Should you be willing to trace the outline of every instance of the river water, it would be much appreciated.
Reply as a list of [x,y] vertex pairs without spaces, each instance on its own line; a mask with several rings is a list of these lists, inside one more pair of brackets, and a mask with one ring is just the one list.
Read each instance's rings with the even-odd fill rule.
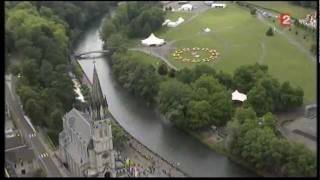
[[[141,99],[131,96],[123,89],[117,83],[111,72],[109,65],[106,58],[97,58],[88,60],[81,60],[80,63],[88,77],[92,80],[93,72],[93,61],[95,61],[96,66],[101,85],[102,90],[108,101],[110,111],[119,123],[131,134],[146,146],[166,159],[171,161],[180,163],[179,167],[191,176],[212,177],[250,177],[255,175],[242,167],[232,162],[226,157],[216,153],[208,148],[200,142],[189,135],[175,128],[154,109],[147,106]],[[92,25],[78,42],[75,52],[78,53],[102,49],[102,42],[99,38],[98,29],[100,25],[100,21]]]

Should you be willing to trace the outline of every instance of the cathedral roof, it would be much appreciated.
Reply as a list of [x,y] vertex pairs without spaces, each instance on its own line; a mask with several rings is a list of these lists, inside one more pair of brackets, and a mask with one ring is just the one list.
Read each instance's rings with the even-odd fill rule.
[[83,116],[83,113],[74,108],[66,114],[65,117],[70,128],[71,128],[76,132],[74,133],[78,134],[80,138],[81,136],[81,140],[85,142],[86,144],[89,143],[90,138],[91,134],[91,125],[89,119],[87,119],[88,117]]
[[[78,164],[80,164],[87,162],[87,159],[84,158],[82,154],[87,152],[80,149],[79,148],[78,144],[85,145],[83,146],[87,147],[90,141],[91,137],[91,126],[90,119],[88,119],[88,115],[85,114],[81,112],[74,108],[72,110],[68,112],[65,116],[66,122],[76,136],[79,136],[73,138],[71,143],[67,144],[66,149],[66,150],[73,160]],[[66,134],[67,132],[66,131],[64,130]],[[82,163],[81,162],[82,159]]]

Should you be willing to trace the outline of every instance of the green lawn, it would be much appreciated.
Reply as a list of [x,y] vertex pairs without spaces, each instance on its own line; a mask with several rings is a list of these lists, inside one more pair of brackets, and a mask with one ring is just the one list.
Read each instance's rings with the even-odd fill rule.
[[[305,95],[305,103],[315,102],[316,94],[316,63],[296,47],[289,43],[287,39],[281,35],[277,34],[272,37],[265,36],[268,26],[262,23],[245,9],[229,3],[226,9],[211,9],[200,15],[191,21],[187,23],[182,24],[174,29],[157,33],[161,37],[168,41],[173,40],[178,40],[175,44],[177,48],[194,47],[206,47],[216,49],[220,55],[217,61],[204,63],[215,67],[215,69],[224,71],[232,74],[235,69],[241,65],[246,64],[251,64],[258,62],[268,65],[271,74],[282,82],[287,80],[295,86],[300,86],[304,89]],[[179,68],[186,67],[193,67],[196,63],[185,63],[173,59],[173,57],[170,57],[171,62]],[[206,34],[201,30],[208,26],[212,31]],[[316,42],[314,38],[314,43]]]
[[160,59],[145,53],[137,51],[130,51],[128,52],[132,58],[132,60],[138,61],[143,63],[153,65],[156,69],[160,63],[161,62],[163,61]]
[[[272,21],[271,17],[268,21],[275,25],[278,29],[280,29],[287,33],[288,35],[297,41],[307,49],[309,50],[310,49],[312,44],[316,43],[315,39],[317,38],[316,33],[317,32],[312,32],[309,28],[308,30],[300,27],[296,27],[295,25],[291,25],[291,30],[290,32],[288,27],[284,28],[277,22],[279,21],[272,22]],[[298,32],[298,34],[295,33]],[[305,37],[307,38],[304,38]]]
[[299,6],[293,5],[286,1],[251,1],[247,2],[250,3],[261,6],[266,8],[275,10],[281,12],[286,13],[290,13],[291,15],[292,16],[296,18],[303,18],[308,14],[315,11],[315,10],[310,8],[306,8]]

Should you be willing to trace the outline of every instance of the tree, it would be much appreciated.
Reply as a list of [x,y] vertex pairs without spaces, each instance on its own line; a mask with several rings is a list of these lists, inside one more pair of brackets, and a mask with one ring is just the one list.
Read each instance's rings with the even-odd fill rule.
[[274,117],[272,113],[269,112],[267,113],[263,116],[264,124],[264,126],[268,127],[275,133],[277,132],[276,125],[277,127],[277,122],[275,117]]
[[267,30],[266,35],[269,36],[273,36],[274,34],[274,33],[271,27]]
[[256,15],[256,9],[255,8],[251,8],[250,13],[252,15]]
[[116,148],[121,149],[125,145],[128,140],[128,138],[124,131],[119,125],[112,121],[109,122],[111,122],[112,130],[112,134],[113,142]]
[[220,83],[226,87],[227,89],[231,89],[233,85],[232,78],[232,76],[228,74],[223,72],[224,71],[220,71],[217,75],[216,73],[216,77]]
[[202,127],[206,126],[210,124],[210,114],[211,106],[206,100],[203,100],[199,101],[190,101],[188,105],[188,109],[187,114],[188,119],[189,119],[187,124],[189,129],[198,129]]
[[178,71],[176,76],[177,80],[181,81],[181,82],[189,84],[190,83],[193,81],[192,75],[192,71],[188,68],[183,68],[183,69]]
[[250,107],[248,108],[237,108],[236,111],[234,118],[241,124],[242,124],[246,121],[244,120],[251,119],[257,119],[256,112]]
[[169,77],[174,78],[176,75],[176,70],[172,69],[170,69],[169,73]]
[[147,21],[143,27],[142,32],[143,32],[142,35],[145,36],[149,35],[152,31],[151,32],[151,28],[148,22]]
[[273,101],[271,97],[267,95],[267,90],[260,84],[262,83],[258,83],[249,91],[248,96],[248,102],[250,103],[257,114],[259,116],[260,116],[268,112],[273,111]]
[[248,93],[249,91],[258,81],[260,79],[267,73],[268,68],[269,67],[257,64],[256,64],[252,65],[247,65],[249,66],[244,65],[237,68],[234,73],[233,80],[233,84],[234,88],[238,90],[243,93]]
[[303,103],[303,95],[304,95],[303,91],[300,87],[296,89],[293,89],[290,84],[290,83],[286,81],[281,85],[280,92],[280,98],[282,103],[281,106],[282,109],[280,110],[285,110],[296,107],[301,106]]
[[158,68],[158,73],[161,75],[166,75],[168,72],[168,68],[166,64],[165,63],[161,63]]
[[192,90],[190,86],[174,79],[170,79],[167,81],[165,81],[160,84],[160,88],[158,98],[158,103],[160,111],[171,121],[177,126],[183,128],[184,128],[188,127],[188,123],[186,119],[187,107],[188,102],[192,99],[193,94]]
[[30,118],[32,121],[34,125],[38,125],[43,126],[44,124],[43,118],[44,120],[43,108],[37,103],[35,99],[31,98],[26,101],[25,109],[27,114]]
[[51,120],[49,124],[49,126],[57,132],[58,132],[58,133],[62,131],[63,127],[62,120],[63,115],[62,111],[57,108],[51,113],[50,112],[50,116],[49,116]]
[[50,83],[52,79],[53,72],[53,68],[51,64],[45,60],[43,60],[42,63],[41,68],[40,66],[39,78],[42,83],[43,83],[44,87],[49,87]]
[[126,39],[124,39],[122,35],[118,33],[114,33],[116,34],[112,34],[106,44],[104,44],[104,49],[110,49],[112,53],[113,52],[118,51],[123,53],[126,52],[127,49],[126,44]]
[[105,19],[103,22],[102,27],[99,34],[101,39],[105,42],[106,42],[109,37],[114,33],[116,32],[116,28],[110,19]]

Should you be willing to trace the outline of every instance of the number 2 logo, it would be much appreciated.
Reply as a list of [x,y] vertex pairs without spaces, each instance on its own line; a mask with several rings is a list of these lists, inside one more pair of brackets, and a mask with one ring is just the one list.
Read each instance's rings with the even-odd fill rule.
[[289,14],[282,14],[279,16],[280,24],[283,26],[290,26],[291,24],[291,18]]

